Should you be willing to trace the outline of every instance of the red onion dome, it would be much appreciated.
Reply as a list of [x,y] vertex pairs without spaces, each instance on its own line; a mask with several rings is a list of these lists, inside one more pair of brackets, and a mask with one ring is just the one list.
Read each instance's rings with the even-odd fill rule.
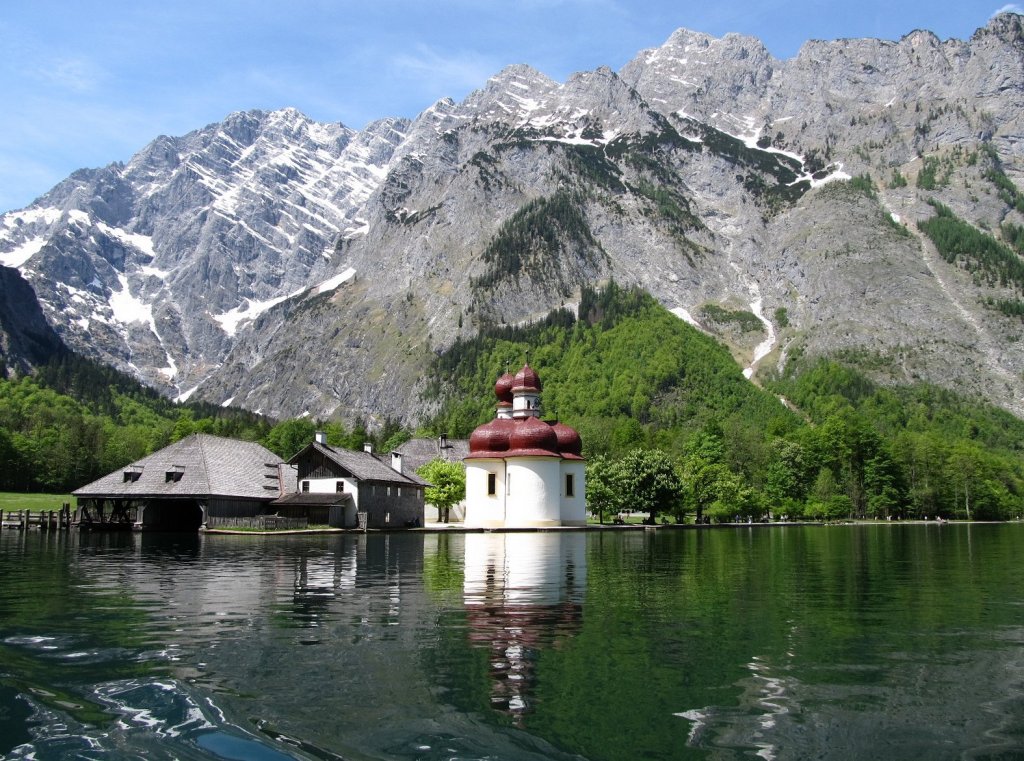
[[505,452],[509,449],[510,441],[510,430],[512,421],[505,419],[495,419],[478,427],[471,433],[469,445],[471,453]]
[[526,365],[524,365],[515,376],[513,382],[513,391],[531,391],[540,392],[543,388],[539,377],[535,370]]
[[558,438],[552,427],[535,417],[528,417],[517,422],[510,438],[510,449],[515,450],[543,450],[547,453],[558,454]]
[[556,422],[551,428],[555,432],[558,444],[558,451],[563,455],[568,454],[581,456],[582,452],[582,441],[578,432],[571,427],[560,422]]
[[495,385],[494,390],[497,397],[500,402],[512,404],[512,396],[512,390],[514,383],[514,378],[511,373],[506,372],[498,379]]

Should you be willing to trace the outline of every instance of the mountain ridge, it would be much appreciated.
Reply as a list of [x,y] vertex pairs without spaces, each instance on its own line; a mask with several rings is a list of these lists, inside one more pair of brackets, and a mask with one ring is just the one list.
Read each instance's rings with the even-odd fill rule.
[[[487,323],[517,323],[578,299],[579,288],[611,279],[645,288],[667,307],[727,342],[752,377],[782,369],[793,354],[858,353],[889,381],[923,379],[976,394],[1022,415],[1024,355],[1016,342],[1019,324],[984,308],[984,299],[1013,297],[1013,288],[978,286],[969,273],[934,256],[914,223],[932,214],[926,200],[936,197],[981,230],[1024,222],[985,179],[994,162],[1012,185],[1022,174],[1019,144],[1024,98],[1021,17],[1003,14],[963,42],[914,31],[897,42],[862,40],[805,43],[795,58],[779,62],[756,38],[678,30],[660,47],[640,52],[617,73],[603,67],[556,82],[527,65],[508,66],[459,103],[442,98],[414,120],[380,119],[361,131],[311,121],[293,109],[241,112],[178,138],[159,136],[127,163],[76,172],[28,208],[1,217],[0,263],[16,266],[33,285],[48,319],[69,346],[139,376],[168,395],[242,406],[276,416],[398,417],[412,422],[429,412],[430,400],[420,400],[424,359]],[[709,306],[752,314],[763,330],[742,331],[701,317]],[[946,182],[928,191],[917,184],[931,161],[940,163]],[[869,174],[871,193],[848,180]]]

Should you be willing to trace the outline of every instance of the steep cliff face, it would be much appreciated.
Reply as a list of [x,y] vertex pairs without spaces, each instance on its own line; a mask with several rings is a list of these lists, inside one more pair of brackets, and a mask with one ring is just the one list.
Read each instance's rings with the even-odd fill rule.
[[174,395],[205,377],[225,357],[238,324],[280,298],[332,275],[331,258],[337,237],[359,227],[358,209],[377,186],[394,147],[403,138],[404,120],[382,120],[358,134],[339,125],[317,124],[291,110],[241,113],[181,138],[159,137],[127,164],[77,172],[26,209],[4,215],[1,262],[20,268],[36,289],[48,317],[71,347],[131,372]]
[[0,378],[15,374],[25,374],[59,356],[67,350],[45,319],[34,292],[29,284],[12,268],[0,266]]
[[1020,319],[991,308],[992,301],[1020,298],[1019,284],[980,277],[961,261],[948,263],[917,228],[939,200],[961,219],[998,238],[1024,222],[1014,188],[1020,177],[1024,59],[1020,16],[1002,15],[967,41],[945,41],[918,30],[895,42],[862,39],[807,43],[794,60],[777,61],[758,40],[730,34],[720,40],[682,29],[656,50],[643,51],[618,74],[603,68],[556,82],[526,66],[508,67],[460,103],[444,99],[412,121],[382,120],[360,132],[312,122],[294,111],[241,113],[182,138],[159,138],[126,165],[78,172],[27,209],[3,216],[0,262],[19,267],[36,289],[48,318],[69,344],[131,371],[174,395],[186,393],[275,415],[417,418],[431,407],[418,397],[429,356],[484,323],[521,322],[574,302],[581,286],[610,278],[644,287],[680,316],[725,339],[750,376],[774,370],[796,355],[843,354],[891,381],[924,379],[983,396],[1021,415],[1024,390]]

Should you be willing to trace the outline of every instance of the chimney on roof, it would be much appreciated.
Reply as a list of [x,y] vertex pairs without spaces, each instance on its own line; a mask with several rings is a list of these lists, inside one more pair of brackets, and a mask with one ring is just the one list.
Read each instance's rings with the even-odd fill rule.
[[321,431],[315,431],[315,442],[322,445],[327,445],[327,436],[325,432]]
[[371,441],[366,441],[363,445],[363,451],[370,454],[373,454],[373,445]]
[[402,472],[402,454],[394,450],[391,454],[391,465],[392,469],[401,474]]

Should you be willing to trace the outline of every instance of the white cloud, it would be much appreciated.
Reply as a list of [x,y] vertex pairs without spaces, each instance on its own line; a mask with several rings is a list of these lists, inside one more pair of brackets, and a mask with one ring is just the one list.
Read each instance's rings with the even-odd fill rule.
[[1005,5],[993,12],[991,18],[1003,13],[1010,13],[1024,15],[1024,7],[1015,3],[1011,3]]
[[473,52],[450,55],[441,55],[424,44],[415,45],[413,52],[396,55],[391,63],[398,76],[416,81],[421,89],[433,93],[439,98],[447,95],[458,97],[470,90],[480,86],[495,72],[503,66],[494,59]]
[[86,93],[94,91],[99,83],[103,78],[103,71],[92,62],[83,58],[57,58],[40,67],[36,68],[34,73],[37,78],[57,87],[63,89],[78,93]]

